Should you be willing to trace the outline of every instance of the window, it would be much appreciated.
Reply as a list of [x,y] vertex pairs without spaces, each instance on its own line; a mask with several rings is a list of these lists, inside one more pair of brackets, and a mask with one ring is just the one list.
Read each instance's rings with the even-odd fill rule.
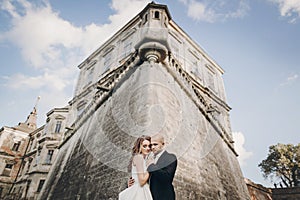
[[33,159],[29,159],[27,167],[26,173],[29,172],[31,166],[32,160]]
[[12,169],[13,165],[14,164],[6,164],[5,168],[8,169]]
[[40,192],[41,191],[43,186],[45,182],[45,180],[41,179],[38,186],[37,191],[38,192]]
[[86,85],[90,85],[88,84],[92,83],[93,79],[94,69],[93,67],[91,68],[87,71],[85,72],[87,73],[86,78]]
[[188,71],[189,71],[193,74],[195,79],[201,82],[202,81],[201,78],[201,73],[200,69],[199,64],[200,59],[196,50],[194,49],[190,49],[189,47],[188,52],[186,60],[187,58],[188,63]]
[[206,65],[207,69],[207,74],[206,83],[207,87],[217,94],[218,92],[216,86],[216,75],[214,71],[212,71],[214,70],[209,67],[211,66]]
[[14,144],[12,148],[13,151],[18,151],[18,150],[20,146],[21,142],[20,141],[15,143]]
[[59,133],[61,128],[62,122],[63,121],[57,121],[55,129],[55,133]]
[[13,164],[9,163],[8,162],[5,166],[5,167],[2,173],[3,176],[10,176],[12,168],[13,168]]
[[[136,32],[136,28],[133,28],[129,30],[130,31],[125,32],[124,36],[121,39],[121,46],[122,44],[121,49],[122,53],[120,57],[118,57],[118,59],[121,58],[121,60],[119,60],[120,64],[123,60],[123,59],[131,53],[133,49],[133,45],[132,44],[134,40],[134,33]],[[104,56],[106,57],[109,55],[107,54]]]
[[198,63],[196,60],[193,64],[193,72],[197,77],[198,78],[201,80],[200,76],[201,78],[201,72],[199,66],[198,67]]
[[208,72],[207,76],[208,74],[208,87],[214,90],[215,86],[214,81],[214,74],[212,72]]
[[51,164],[51,161],[53,156],[54,150],[48,150],[48,154],[47,155],[45,163],[46,161],[46,164]]
[[83,99],[83,101],[80,101],[77,106],[77,115],[78,117],[81,113],[82,115],[82,111],[83,112],[86,105],[86,103]]
[[36,157],[36,162],[34,166],[38,165],[40,160],[41,149],[38,149]]
[[179,55],[180,51],[179,51],[182,47],[182,43],[178,36],[175,36],[177,35],[171,33],[170,36],[171,36],[170,39],[171,48],[171,52],[175,58],[179,60],[180,56]]
[[104,68],[103,72],[105,72],[109,69],[112,62],[112,53],[111,52],[107,54],[106,54],[104,58]]
[[130,39],[130,38],[124,41],[124,57],[125,57],[130,54],[132,47],[132,43]]
[[160,14],[159,11],[155,11],[154,16],[155,19],[159,19],[160,18]]

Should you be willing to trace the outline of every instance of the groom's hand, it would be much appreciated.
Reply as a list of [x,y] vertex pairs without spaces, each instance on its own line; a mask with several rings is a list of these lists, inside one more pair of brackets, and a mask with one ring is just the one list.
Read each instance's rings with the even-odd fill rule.
[[128,187],[130,187],[134,184],[135,180],[131,177],[130,178],[128,181]]

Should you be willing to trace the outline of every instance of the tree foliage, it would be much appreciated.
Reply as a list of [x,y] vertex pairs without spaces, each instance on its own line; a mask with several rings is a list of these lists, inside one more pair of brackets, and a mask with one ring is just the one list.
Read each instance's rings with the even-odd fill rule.
[[300,142],[298,145],[286,144],[282,144],[278,143],[277,145],[273,145],[269,147],[269,153],[266,159],[262,160],[258,166],[260,167],[262,173],[265,178],[271,178],[271,180],[274,178],[279,178],[283,184],[287,187],[294,187],[300,185]]

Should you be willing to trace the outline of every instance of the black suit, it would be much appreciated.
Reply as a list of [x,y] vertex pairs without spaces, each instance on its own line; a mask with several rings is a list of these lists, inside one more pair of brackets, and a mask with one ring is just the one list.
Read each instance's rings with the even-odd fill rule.
[[147,169],[147,170],[150,174],[150,188],[153,199],[154,200],[175,200],[175,193],[174,188],[172,184],[176,169],[177,165],[177,160],[176,156],[165,151],[162,154],[157,161],[156,164],[151,164]]

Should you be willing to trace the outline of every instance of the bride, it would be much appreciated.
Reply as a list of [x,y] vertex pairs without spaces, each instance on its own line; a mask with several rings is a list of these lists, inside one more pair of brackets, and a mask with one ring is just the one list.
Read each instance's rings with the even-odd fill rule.
[[132,149],[132,156],[129,163],[129,171],[131,171],[133,180],[136,180],[132,186],[124,190],[120,193],[119,194],[119,200],[152,200],[152,198],[150,190],[149,185],[147,182],[149,178],[149,174],[146,169],[146,157],[151,151],[151,137],[147,136],[142,136],[138,138],[137,138]]

